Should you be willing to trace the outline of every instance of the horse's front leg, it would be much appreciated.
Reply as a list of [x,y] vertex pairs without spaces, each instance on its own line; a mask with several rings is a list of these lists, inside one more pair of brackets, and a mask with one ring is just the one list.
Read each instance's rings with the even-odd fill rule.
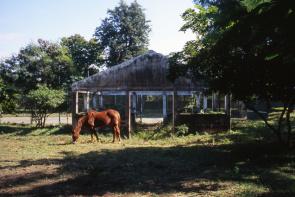
[[93,132],[95,136],[97,141],[101,141],[100,140],[97,133],[95,129],[93,129]]

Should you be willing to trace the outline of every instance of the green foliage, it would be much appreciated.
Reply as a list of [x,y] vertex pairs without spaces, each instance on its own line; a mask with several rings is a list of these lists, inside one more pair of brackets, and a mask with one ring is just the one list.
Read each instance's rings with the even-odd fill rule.
[[61,43],[62,46],[66,47],[76,69],[75,76],[87,77],[89,73],[89,75],[91,75],[97,72],[97,69],[89,68],[90,65],[94,65],[99,66],[102,62],[102,48],[99,43],[99,42],[94,39],[90,39],[88,42],[85,38],[78,34],[68,37],[66,37],[62,38]]
[[[293,1],[289,0],[284,1],[268,0],[247,0],[241,1],[231,0],[227,1],[215,0],[201,0],[197,2],[196,10],[189,9],[182,15],[186,23],[181,30],[190,29],[197,34],[197,40],[188,43],[178,59],[172,61],[176,63],[172,67],[172,75],[185,73],[189,70],[198,79],[206,79],[210,86],[211,90],[220,92],[226,94],[231,93],[235,99],[243,101],[247,107],[259,113],[255,108],[256,101],[264,102],[270,110],[271,102],[283,102],[284,108],[281,112],[282,116],[277,120],[279,127],[273,127],[269,124],[267,119],[264,119],[265,123],[276,133],[280,140],[282,124],[289,128],[287,140],[291,139],[292,127],[290,127],[290,113],[293,111],[295,102],[295,71],[294,66],[295,60],[294,56],[295,46],[294,37],[295,33],[294,28],[289,25],[295,22],[295,5]],[[179,67],[187,70],[178,73]],[[288,121],[282,122],[284,115]]]
[[67,50],[56,43],[52,43],[41,39],[39,39],[37,44],[32,43],[21,49],[18,55],[5,60],[6,69],[8,73],[6,79],[9,82],[14,84],[22,93],[26,94],[31,90],[36,88],[38,84],[45,84],[48,86],[55,88],[67,88],[72,75],[74,75],[75,69],[71,58],[67,55]]
[[64,101],[65,97],[65,94],[63,90],[59,90],[51,89],[44,85],[40,85],[36,90],[32,90],[28,93],[27,98],[27,107],[31,109],[32,109],[33,114],[32,115],[34,116],[37,123],[37,127],[44,127],[45,125],[45,121],[47,117],[49,112],[51,112],[61,105]]
[[33,90],[29,92],[27,96],[28,100],[32,102],[36,107],[36,108],[45,110],[49,109],[53,109],[58,107],[59,105],[63,103],[64,99],[64,91],[51,89],[46,86],[42,85],[41,85],[35,90]]
[[177,136],[184,136],[188,134],[189,130],[188,126],[185,124],[180,125],[175,127],[175,132]]
[[4,84],[3,80],[0,77],[0,115],[2,112],[6,113],[10,113],[14,111],[17,105],[17,95],[14,89],[11,88]]
[[151,30],[149,25],[149,21],[147,21],[142,7],[135,1],[128,6],[124,1],[120,1],[120,4],[112,10],[108,10],[108,17],[103,20],[101,25],[97,27],[94,36],[99,40],[107,55],[106,65],[112,66],[122,62],[131,58],[138,55],[143,54],[147,50],[148,40],[148,35]]

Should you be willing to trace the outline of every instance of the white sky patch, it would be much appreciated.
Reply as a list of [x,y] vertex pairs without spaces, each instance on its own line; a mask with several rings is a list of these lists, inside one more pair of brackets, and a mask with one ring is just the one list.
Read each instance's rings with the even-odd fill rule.
[[25,39],[25,36],[23,34],[19,33],[0,33],[0,44],[4,43],[6,44],[8,42],[17,42],[21,41]]

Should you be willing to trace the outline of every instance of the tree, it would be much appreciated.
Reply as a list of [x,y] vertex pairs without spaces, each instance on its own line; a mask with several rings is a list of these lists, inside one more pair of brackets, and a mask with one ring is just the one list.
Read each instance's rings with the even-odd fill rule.
[[[289,0],[284,1],[274,0],[263,1],[255,0],[238,1],[236,0],[222,1],[210,0],[203,0],[199,6],[201,12],[196,12],[192,10],[187,11],[184,15],[186,22],[183,30],[190,29],[198,33],[198,40],[194,42],[193,49],[193,53],[189,50],[184,50],[184,55],[180,58],[186,62],[187,67],[192,70],[195,75],[201,75],[206,78],[212,90],[232,94],[235,98],[244,102],[248,108],[259,114],[269,128],[274,131],[280,141],[289,145],[292,134],[292,128],[290,114],[294,110],[295,96],[295,71],[294,66],[295,60],[294,56],[295,46],[294,38],[295,30],[289,25],[295,22],[295,5],[293,1]],[[272,102],[281,102],[283,106],[280,115],[275,124],[271,124],[268,119],[261,115],[254,105],[257,100],[264,102],[270,108]]]
[[88,42],[85,38],[78,34],[69,37],[65,37],[61,39],[61,45],[67,48],[72,60],[75,67],[76,67],[76,71],[75,76],[78,77],[86,77],[97,72],[97,70],[95,70],[88,67],[91,65],[95,65],[98,67],[102,64],[103,60],[102,55],[102,48],[98,41],[94,39],[90,39]]
[[17,104],[17,95],[14,89],[5,84],[4,83],[2,79],[0,77],[0,115],[2,112],[6,113],[10,113],[14,111],[15,111]]
[[63,103],[65,98],[65,94],[63,90],[59,90],[48,88],[47,86],[43,85],[39,85],[36,90],[32,90],[28,93],[27,97],[27,101],[26,103],[27,107],[31,109],[32,113],[32,117],[35,122],[37,127],[44,127],[45,125],[46,119],[49,115],[49,114],[55,110]]
[[108,17],[103,20],[101,25],[97,27],[94,35],[101,43],[106,53],[106,63],[108,66],[112,66],[122,62],[131,58],[138,55],[143,54],[147,50],[147,46],[149,41],[148,36],[151,29],[142,8],[135,0],[129,7],[124,1],[120,1],[120,4],[112,10],[108,10]]
[[69,84],[71,77],[75,71],[71,59],[67,53],[67,50],[56,43],[52,43],[41,39],[39,39],[37,44],[32,43],[21,49],[17,56],[11,58],[6,60],[7,67],[10,73],[9,80],[14,83],[17,88],[24,94],[28,93],[31,90],[36,88],[38,84],[46,84],[46,85],[54,88],[58,88],[62,87],[66,88]]

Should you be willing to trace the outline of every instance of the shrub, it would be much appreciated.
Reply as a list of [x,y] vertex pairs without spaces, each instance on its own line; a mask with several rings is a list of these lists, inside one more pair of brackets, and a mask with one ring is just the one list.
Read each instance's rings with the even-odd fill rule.
[[175,132],[177,136],[183,136],[188,134],[189,130],[188,126],[185,124],[180,125],[175,127]]

